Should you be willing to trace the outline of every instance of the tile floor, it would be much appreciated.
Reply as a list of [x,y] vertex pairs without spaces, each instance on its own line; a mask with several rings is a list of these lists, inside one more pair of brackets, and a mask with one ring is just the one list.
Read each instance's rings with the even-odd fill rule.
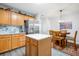
[[25,47],[21,47],[23,48],[20,48],[13,50],[11,52],[3,53],[5,54],[0,54],[0,56],[24,56],[25,54]]
[[[23,48],[19,48],[14,50],[13,51],[2,54],[0,54],[0,56],[24,56],[25,54],[25,47],[21,47]],[[69,56],[69,55],[59,51],[60,50],[57,50],[53,48],[52,49],[52,56]]]
[[69,56],[69,55],[60,51],[56,49],[52,48],[52,56]]

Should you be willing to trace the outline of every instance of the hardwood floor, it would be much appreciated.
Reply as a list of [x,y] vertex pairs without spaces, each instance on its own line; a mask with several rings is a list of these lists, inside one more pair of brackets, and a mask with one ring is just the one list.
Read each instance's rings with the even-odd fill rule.
[[0,55],[1,56],[24,56],[25,54],[25,47],[20,47],[22,48],[15,49],[9,52],[8,52],[1,54]]

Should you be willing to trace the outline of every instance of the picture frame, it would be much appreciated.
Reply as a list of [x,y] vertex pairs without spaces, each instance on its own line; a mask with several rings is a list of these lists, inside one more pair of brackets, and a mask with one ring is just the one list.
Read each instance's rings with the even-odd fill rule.
[[72,29],[72,22],[60,22],[60,29]]

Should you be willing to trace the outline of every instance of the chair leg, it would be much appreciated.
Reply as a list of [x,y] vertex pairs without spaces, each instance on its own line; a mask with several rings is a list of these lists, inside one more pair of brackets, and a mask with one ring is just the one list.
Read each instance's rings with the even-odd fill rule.
[[61,39],[59,42],[59,46],[61,46]]
[[65,40],[65,48],[67,45],[67,40],[65,38],[64,42]]
[[73,46],[75,51],[77,51],[77,47],[75,43],[74,46]]

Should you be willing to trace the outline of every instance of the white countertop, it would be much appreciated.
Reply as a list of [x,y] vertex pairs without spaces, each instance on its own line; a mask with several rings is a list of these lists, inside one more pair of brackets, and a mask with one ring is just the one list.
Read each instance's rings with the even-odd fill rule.
[[0,33],[0,35],[10,35],[13,34],[11,35],[16,34],[26,34],[23,32],[19,32],[21,33]]
[[41,40],[45,38],[51,37],[51,35],[45,34],[29,34],[25,36],[38,40]]

